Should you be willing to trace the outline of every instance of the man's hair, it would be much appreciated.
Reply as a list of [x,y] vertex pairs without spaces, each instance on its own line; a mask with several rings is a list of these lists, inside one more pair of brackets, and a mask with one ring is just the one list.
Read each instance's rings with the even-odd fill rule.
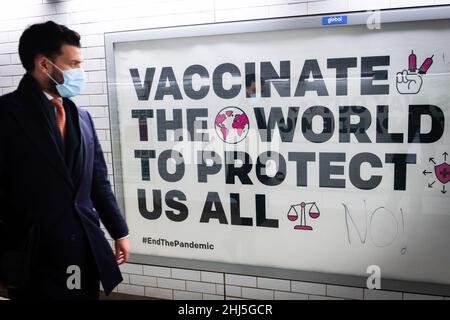
[[80,35],[76,32],[63,25],[58,24],[52,21],[47,21],[46,23],[34,24],[28,27],[23,33],[20,38],[19,45],[19,54],[23,67],[29,72],[34,71],[34,61],[37,55],[41,54],[52,59],[61,54],[61,49],[64,44],[80,47]]

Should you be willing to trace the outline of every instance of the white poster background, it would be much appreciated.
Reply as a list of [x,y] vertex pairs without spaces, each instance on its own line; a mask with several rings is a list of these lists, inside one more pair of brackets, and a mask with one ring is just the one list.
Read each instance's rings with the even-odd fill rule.
[[[364,26],[295,30],[141,41],[114,44],[121,151],[122,166],[125,213],[129,227],[133,253],[147,255],[352,275],[365,275],[368,265],[380,265],[382,278],[433,282],[450,284],[450,195],[440,193],[439,181],[432,189],[428,185],[434,175],[423,175],[423,170],[434,171],[430,156],[440,164],[443,152],[450,152],[449,124],[450,72],[450,21],[383,24],[381,30],[369,30]],[[267,150],[277,151],[284,156],[287,164],[286,180],[278,186],[265,186],[257,179],[254,166],[250,174],[253,185],[242,185],[237,177],[235,185],[225,184],[225,167],[216,175],[208,176],[208,183],[197,183],[197,166],[185,152],[214,149],[217,145],[251,153],[253,165],[257,155]],[[165,109],[167,119],[171,119],[174,108],[183,109],[183,125],[186,129],[186,108],[207,108],[210,143],[171,141],[172,133],[168,131],[169,142],[157,141],[156,109]],[[245,98],[245,62],[255,62],[257,80],[260,62],[270,61],[279,72],[279,61],[291,60],[291,98],[281,98],[272,86],[272,98]],[[408,104],[431,104],[440,107],[445,113],[445,132],[438,142],[430,144],[407,144]],[[253,107],[264,107],[268,118],[270,107],[281,107],[285,118],[290,106],[299,106],[300,110],[293,142],[280,142],[277,126],[274,132],[272,145],[249,142],[259,140]],[[136,149],[155,149],[157,158],[162,150],[181,149],[187,165],[183,179],[174,183],[164,181],[158,174],[157,159],[150,159],[151,182],[141,180],[141,161],[133,156]],[[215,136],[214,119],[220,109],[234,105],[245,111],[250,119],[250,132],[246,140],[236,145],[226,145]],[[339,119],[338,106],[361,105],[372,113],[372,124],[367,132],[373,143],[358,143],[352,134],[351,143],[338,143]],[[301,131],[301,116],[306,109],[316,105],[326,106],[334,113],[335,133],[327,143],[311,143],[306,140]],[[390,56],[390,66],[374,67],[389,72],[388,80],[373,83],[390,85],[390,95],[361,96],[361,56]],[[420,94],[402,95],[396,91],[396,73],[406,69],[411,49],[417,56],[418,68],[425,58],[434,55],[434,63],[424,77]],[[363,180],[374,174],[383,176],[381,184],[373,190],[359,190],[349,180],[348,164],[352,156],[362,152],[370,152],[377,155],[383,163],[383,169],[363,165]],[[344,165],[344,176],[334,176],[346,180],[346,189],[319,188],[319,152],[346,152],[346,162],[332,165]],[[330,96],[319,98],[315,92],[307,92],[305,97],[293,97],[305,59],[317,59]],[[239,67],[243,78],[239,81],[225,76],[226,85],[242,83],[242,92],[234,99],[221,99],[214,94],[211,78],[214,68],[223,63],[232,63]],[[183,72],[192,64],[200,64],[207,68],[211,79],[204,80],[194,77],[197,90],[202,83],[211,85],[207,98],[199,100],[188,99],[183,90]],[[406,191],[393,191],[394,165],[385,163],[385,153],[417,153],[417,164],[407,165]],[[317,220],[307,218],[314,231],[293,230],[298,221],[293,222],[286,219],[290,205],[302,202],[317,202],[321,215]],[[348,96],[336,96],[336,69],[327,69],[327,58],[358,57],[357,67],[349,69]],[[377,105],[389,105],[390,117],[389,122],[390,132],[404,134],[404,143],[375,143]],[[166,217],[165,192],[176,189],[186,194],[189,216],[184,222],[173,222]],[[162,67],[172,67],[184,100],[174,100],[170,95],[159,101],[154,100],[157,85]],[[229,224],[221,224],[214,218],[208,223],[199,223],[207,192],[218,192]],[[288,160],[288,151],[316,152],[316,161],[308,163],[308,187],[296,187],[296,163]],[[146,189],[148,211],[153,209],[152,189],[162,190],[162,216],[155,221],[142,218],[138,208],[137,189]],[[138,101],[129,70],[137,67],[142,81],[147,67],[156,67],[149,101]],[[143,237],[213,244],[215,250],[205,250],[143,244]],[[279,220],[279,228],[255,227],[255,194],[266,195],[266,218]],[[229,193],[239,193],[241,216],[253,218],[253,227],[231,225]],[[138,119],[130,117],[132,109],[153,109],[156,115],[148,121],[149,141],[139,141]],[[346,224],[344,203],[347,206],[362,237],[362,242],[352,222]],[[429,123],[424,119],[425,133]],[[313,129],[320,132],[320,124]],[[365,236],[366,217],[368,230]]]

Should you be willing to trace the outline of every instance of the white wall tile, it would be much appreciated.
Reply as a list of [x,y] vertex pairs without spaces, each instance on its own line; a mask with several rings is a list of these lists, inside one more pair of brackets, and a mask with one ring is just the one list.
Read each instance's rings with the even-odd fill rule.
[[101,94],[103,95],[90,95],[89,98],[90,105],[95,106],[104,106],[108,105],[108,98],[106,94]]
[[269,17],[269,7],[252,7],[250,8],[246,8],[226,10],[222,10],[216,11],[215,17],[217,22],[233,21],[244,20],[249,20],[267,18]]
[[[92,117],[95,118],[99,118],[99,117],[103,118],[107,116],[106,112],[104,107],[84,107],[83,105],[83,109],[87,110]],[[105,139],[102,140],[107,140],[107,137],[106,130],[103,130]],[[77,103],[75,103],[79,106],[81,106],[81,104]],[[97,129],[97,131],[101,130],[102,129]]]
[[86,76],[86,82],[106,82],[106,71],[87,71],[85,72]]
[[326,285],[322,284],[308,282],[292,281],[291,286],[291,290],[294,292],[304,293],[308,294],[317,295],[326,295]]
[[85,59],[83,63],[83,67],[85,71],[86,71],[105,70],[105,63],[104,59]]
[[344,300],[344,299],[332,297],[325,296],[309,295],[309,300]]
[[[109,119],[107,118],[93,118],[93,121],[96,129],[108,129],[110,128]],[[107,148],[103,149],[106,150],[107,150]]]
[[11,58],[10,60],[11,55],[9,54],[1,54],[0,57],[0,65],[7,65],[11,63]]
[[204,294],[203,295],[203,300],[224,300],[224,297],[220,295]]
[[25,69],[20,65],[3,65],[5,66],[0,66],[0,75],[3,76],[9,76],[22,75],[25,73]]
[[183,279],[187,280],[200,281],[200,271],[183,269],[179,269],[173,268],[172,271],[172,278],[177,279]]
[[239,8],[247,7],[264,6],[268,4],[266,0],[248,0],[244,1],[240,0],[215,0],[215,9],[218,10],[228,9]]
[[148,275],[158,277],[163,277],[170,278],[171,276],[171,268],[154,266],[144,266],[143,272],[144,270],[144,275]]
[[157,282],[156,277],[147,276],[139,275],[135,275],[131,274],[129,280],[131,285],[132,284],[141,285],[145,286],[156,287],[157,286]]
[[2,88],[2,95],[10,93],[16,90],[18,88],[14,86],[15,87],[6,87]]
[[184,291],[174,290],[173,294],[174,298],[174,300],[201,300],[202,298],[202,294],[200,293]]
[[104,44],[104,36],[101,34],[93,34],[95,35],[90,35],[82,36],[81,39],[81,45],[84,47],[90,47],[103,46]]
[[1,32],[0,35],[0,43],[3,43],[8,42],[9,39],[8,32]]
[[86,48],[86,55],[88,59],[105,58],[105,50],[103,46],[100,46],[96,47],[90,47]]
[[186,290],[189,291],[198,292],[202,293],[215,294],[216,292],[216,285],[211,283],[198,282],[194,281],[186,281]]
[[434,0],[391,0],[391,8],[400,7],[410,7],[421,6],[434,5]]
[[17,87],[22,79],[23,77],[23,75],[18,75],[20,76],[13,76],[12,78],[13,82],[13,86],[16,86]]
[[307,5],[306,3],[299,3],[297,4],[290,4],[271,6],[269,8],[269,16],[272,17],[278,17],[307,15],[308,10]]
[[289,280],[285,280],[266,278],[259,278],[261,277],[257,278],[257,287],[260,288],[270,289],[275,290],[279,290],[290,291],[291,289],[290,281]]
[[234,285],[252,287],[256,287],[257,283],[256,277],[250,276],[246,276],[230,274],[226,274],[225,277],[225,284],[230,285]]
[[20,57],[18,53],[12,53],[11,55],[10,53],[11,64],[20,64],[20,65],[22,64],[20,58]]
[[224,289],[225,291],[224,287],[225,289],[224,285],[220,284],[216,284],[216,294],[220,295],[224,295]]
[[260,289],[251,288],[243,287],[242,290],[242,297],[251,299],[264,300],[273,300],[274,298],[274,291],[270,290]]
[[242,297],[242,288],[238,286],[229,285],[225,285],[225,294],[228,296],[238,297]]
[[13,77],[0,77],[0,87],[6,87],[13,86]]
[[309,300],[309,298],[307,294],[302,294],[289,292],[285,292],[275,291],[275,300]]
[[338,0],[326,0],[322,1],[308,2],[308,13],[309,15],[314,14],[337,13],[344,12],[348,11],[348,1]]
[[364,289],[364,300],[402,300],[403,298],[403,294],[402,292],[398,292],[381,290],[374,290]]
[[331,285],[327,285],[327,296],[342,298],[351,299],[363,299],[363,289],[361,288],[348,287]]
[[120,283],[125,284],[130,284],[130,275],[125,273],[122,273],[123,281]]
[[82,92],[83,94],[88,95],[99,94],[103,94],[104,92],[102,83],[86,83],[84,90]]
[[158,288],[152,287],[145,287],[145,296],[150,297],[169,300],[173,299],[173,290],[169,289]]
[[390,6],[390,0],[363,0],[365,1],[357,0],[348,0],[349,11],[354,11],[373,10],[389,8]]
[[182,290],[186,290],[186,284],[185,280],[170,279],[162,278],[158,278],[157,281],[158,287],[162,288],[173,289]]
[[119,266],[119,267],[122,272],[132,274],[143,274],[143,270],[142,265],[136,264],[126,263]]
[[89,106],[90,104],[89,100],[89,96],[87,95],[81,95],[77,96],[70,98],[76,105],[80,107]]
[[224,278],[222,273],[218,273],[212,272],[201,271],[201,281],[208,282],[223,284],[224,282]]

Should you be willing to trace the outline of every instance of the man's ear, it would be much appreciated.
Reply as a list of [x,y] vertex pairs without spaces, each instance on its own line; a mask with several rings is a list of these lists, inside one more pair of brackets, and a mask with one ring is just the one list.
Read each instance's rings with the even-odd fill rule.
[[43,55],[37,55],[35,58],[35,72],[37,72],[40,74],[50,74],[50,68],[51,68],[50,64],[47,60]]

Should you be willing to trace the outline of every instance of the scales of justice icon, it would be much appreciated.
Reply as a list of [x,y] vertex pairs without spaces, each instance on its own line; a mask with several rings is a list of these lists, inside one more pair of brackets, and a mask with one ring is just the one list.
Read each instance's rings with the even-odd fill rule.
[[299,214],[297,210],[300,209],[300,224],[295,226],[294,225],[294,229],[299,230],[313,230],[312,226],[307,225],[306,218],[306,207],[309,207],[308,215],[313,219],[317,219],[320,215],[320,211],[316,203],[317,202],[309,202],[307,203],[303,202],[299,203],[301,204],[291,205],[289,210],[287,216],[290,221],[297,221]]

